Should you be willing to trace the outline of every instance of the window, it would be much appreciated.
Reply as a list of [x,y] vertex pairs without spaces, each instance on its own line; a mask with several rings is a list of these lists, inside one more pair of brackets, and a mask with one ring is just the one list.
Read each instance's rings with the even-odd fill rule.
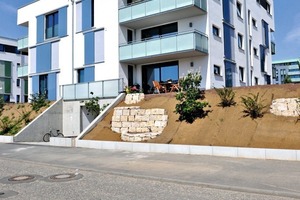
[[176,34],[178,31],[178,26],[177,22],[174,23],[165,25],[151,28],[142,30],[142,39],[150,39],[157,38],[161,36]]
[[239,80],[243,82],[244,82],[244,68],[243,67],[239,67]]
[[221,71],[220,73],[221,69],[220,71],[220,66],[214,65],[214,74],[217,75],[221,75]]
[[255,85],[258,85],[258,78],[256,77],[254,78],[255,82]]
[[58,35],[58,12],[54,12],[56,13],[51,13],[53,14],[46,15],[46,39],[54,37],[57,37]]
[[243,36],[240,34],[238,34],[238,47],[241,49],[243,49]]
[[253,17],[252,19],[252,23],[253,27],[257,28],[257,24],[255,19]]
[[16,84],[17,87],[20,87],[20,79],[17,79]]
[[19,103],[20,101],[20,95],[16,95],[16,103]]
[[213,33],[213,35],[220,37],[220,29],[217,27],[213,25],[212,27]]
[[257,48],[253,48],[253,52],[255,56],[258,56]]
[[242,18],[242,4],[241,3],[237,1],[237,6],[236,4],[237,8],[237,15]]
[[48,75],[41,75],[39,78],[39,93],[42,94],[46,95],[46,98],[48,98]]
[[132,43],[133,39],[133,31],[128,29],[127,32],[127,41],[128,43]]
[[77,70],[78,74],[78,83],[83,83],[84,81],[84,69],[79,69]]

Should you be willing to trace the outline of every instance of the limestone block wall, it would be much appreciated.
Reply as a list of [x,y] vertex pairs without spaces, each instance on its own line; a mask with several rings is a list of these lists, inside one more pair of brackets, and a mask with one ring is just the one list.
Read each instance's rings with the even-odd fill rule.
[[300,114],[300,109],[297,102],[298,98],[280,98],[282,99],[277,99],[273,100],[270,110],[271,113],[280,116],[285,116],[298,117]]
[[144,93],[134,93],[130,94],[127,94],[125,98],[125,103],[128,104],[135,104],[143,100],[145,96],[144,97]]
[[115,132],[120,133],[123,141],[145,141],[156,137],[161,134],[164,128],[167,126],[168,116],[165,109],[154,108],[152,109],[142,109],[138,106],[131,106],[129,107],[118,107],[114,108],[114,113],[112,119],[112,124],[111,129]]

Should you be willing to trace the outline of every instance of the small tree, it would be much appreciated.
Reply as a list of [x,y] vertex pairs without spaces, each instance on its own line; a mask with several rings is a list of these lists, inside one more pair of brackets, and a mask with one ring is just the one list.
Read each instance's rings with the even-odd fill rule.
[[[95,117],[99,115],[109,104],[104,104],[101,109],[99,104],[99,100],[100,98],[96,96],[91,98],[87,101],[85,103],[86,108],[88,112],[95,116]],[[95,93],[91,92],[89,93],[92,95]]]
[[201,79],[202,79],[200,73],[196,72],[198,73],[188,73],[187,76],[186,76],[179,80],[179,84],[181,88],[181,90],[176,94],[176,98],[180,103],[176,104],[175,110],[174,112],[179,115],[179,120],[181,121],[185,121],[189,123],[193,123],[197,117],[201,118],[207,115],[207,112],[203,110],[209,104],[206,102],[202,102],[199,100],[203,98],[203,96],[199,88],[200,87]]
[[223,87],[225,88],[215,88],[215,90],[219,96],[221,100],[222,101],[218,104],[221,106],[224,108],[224,107],[228,107],[236,105],[236,103],[234,99],[235,97],[235,92],[231,89],[233,88],[229,88]]
[[290,76],[286,74],[284,77],[283,83],[285,84],[292,83],[291,77]]
[[35,110],[33,111],[38,112],[40,109],[49,105],[49,102],[46,97],[46,94],[43,94],[37,93],[35,94],[31,94],[31,104],[32,110]]
[[262,100],[262,96],[260,96],[258,92],[255,96],[255,94],[250,93],[249,96],[243,96],[242,95],[241,100],[243,104],[244,108],[243,112],[245,113],[244,117],[249,116],[253,119],[261,117],[263,117],[263,113],[264,115],[263,109],[267,106],[263,104],[264,100]]

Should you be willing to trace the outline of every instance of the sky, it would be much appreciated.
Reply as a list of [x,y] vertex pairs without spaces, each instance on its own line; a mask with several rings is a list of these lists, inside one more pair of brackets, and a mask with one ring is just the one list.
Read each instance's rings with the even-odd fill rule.
[[[273,57],[273,61],[289,59],[300,58],[300,0],[274,0],[275,24],[275,34],[274,34],[276,46],[276,53]],[[28,4],[34,0],[0,0],[0,36],[12,38],[22,38],[27,35],[27,29],[22,27],[17,26],[17,9],[22,6]],[[246,0],[249,1],[256,1],[254,0]]]

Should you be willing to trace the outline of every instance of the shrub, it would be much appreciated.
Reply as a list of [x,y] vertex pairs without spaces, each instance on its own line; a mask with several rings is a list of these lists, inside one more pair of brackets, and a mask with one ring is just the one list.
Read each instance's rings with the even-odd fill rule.
[[207,112],[203,110],[209,104],[206,102],[202,102],[198,99],[204,99],[203,95],[199,89],[201,80],[201,75],[198,73],[188,73],[187,76],[179,80],[179,83],[181,87],[181,90],[176,94],[176,98],[180,103],[176,104],[175,110],[174,112],[179,115],[179,120],[181,121],[185,121],[189,123],[193,123],[194,122],[196,118],[201,118],[207,115]]
[[263,104],[264,100],[262,100],[262,96],[260,96],[258,92],[255,96],[255,94],[250,93],[248,96],[243,96],[242,95],[241,100],[243,104],[244,108],[243,112],[245,113],[244,117],[249,116],[253,119],[257,118],[262,117],[264,113],[263,110],[263,109],[267,106]]
[[284,78],[283,83],[285,84],[292,83],[291,77],[289,75],[285,75]]
[[31,97],[33,98],[30,99],[31,101],[30,105],[31,103],[32,111],[33,109],[36,113],[37,112],[42,108],[48,106],[50,102],[47,99],[45,94],[41,94],[37,93],[35,94],[31,94]]
[[[85,103],[86,109],[87,109],[89,113],[88,114],[90,113],[95,116],[97,116],[110,104],[104,104],[101,109],[101,106],[100,108],[99,102],[98,104],[100,98],[98,97],[93,97],[91,98],[87,101]],[[93,95],[93,92],[89,93],[92,95]]]
[[3,116],[5,117],[0,118],[0,126],[1,132],[0,130],[0,135],[8,134],[13,135],[17,133],[21,128],[20,126],[20,122],[17,120],[12,119],[14,118],[10,118],[7,116]]
[[231,89],[233,88],[229,88],[223,87],[225,88],[215,88],[215,90],[220,98],[221,99],[221,103],[220,101],[219,106],[222,106],[224,109],[224,107],[228,107],[236,105],[236,103],[234,99],[235,97],[235,92]]
[[4,97],[0,97],[0,114],[1,116],[4,109],[5,103],[5,102],[3,98]]

